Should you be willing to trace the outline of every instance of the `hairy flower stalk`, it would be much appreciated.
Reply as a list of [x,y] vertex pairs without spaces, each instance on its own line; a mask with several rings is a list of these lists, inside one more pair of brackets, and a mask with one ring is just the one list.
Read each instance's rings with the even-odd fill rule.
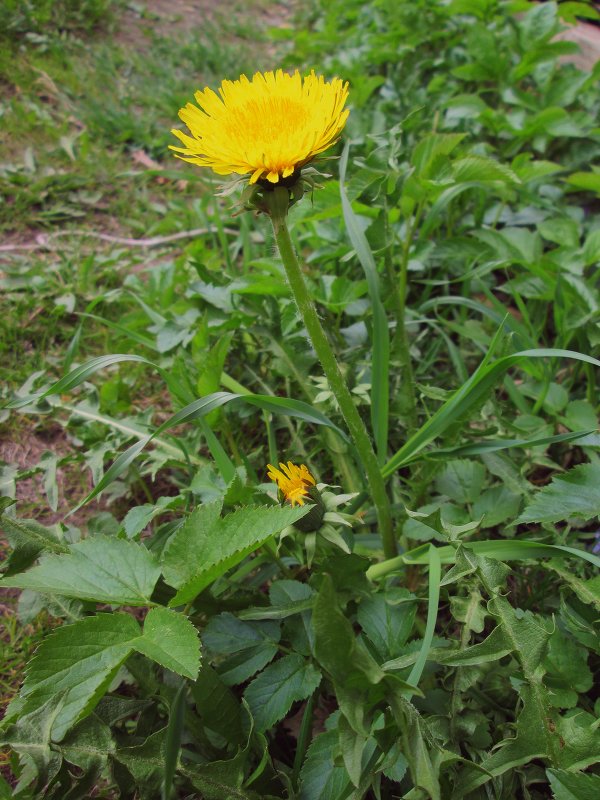
[[249,176],[250,192],[248,205],[270,215],[277,244],[292,292],[315,351],[338,403],[365,470],[377,516],[385,557],[390,558],[397,554],[389,500],[372,444],[319,319],[302,274],[292,243],[287,224],[288,208],[302,196],[305,183],[310,183],[308,164],[337,140],[345,124],[349,112],[344,107],[348,94],[348,84],[336,78],[329,82],[314,73],[302,78],[297,71],[291,76],[278,69],[278,72],[256,73],[250,81],[244,74],[236,81],[223,81],[218,95],[209,88],[195,94],[198,106],[188,103],[180,112],[180,117],[190,130],[191,136],[178,130],[172,130],[184,147],[172,147],[178,157],[222,175],[236,174]]
[[365,470],[377,516],[379,529],[386,558],[391,558],[398,552],[393,531],[389,499],[373,447],[364,424],[354,404],[352,397],[322,326],[302,274],[293,246],[287,225],[288,191],[285,187],[277,187],[268,194],[272,197],[271,216],[275,237],[293,295],[318,358],[338,403]]

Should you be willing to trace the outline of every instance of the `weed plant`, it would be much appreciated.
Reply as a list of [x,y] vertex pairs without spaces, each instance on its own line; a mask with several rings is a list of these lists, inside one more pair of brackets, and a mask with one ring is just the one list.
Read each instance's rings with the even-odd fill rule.
[[[216,196],[217,181],[166,160],[167,123],[196,87],[239,74],[232,61],[223,70],[209,45],[194,64],[205,80],[195,87],[183,67],[194,47],[157,45],[148,83],[141,78],[149,55],[137,62],[99,40],[93,47],[92,91],[84,98],[74,64],[92,63],[75,40],[59,59],[55,40],[14,52],[14,67],[27,89],[3,106],[11,131],[25,123],[39,149],[4,167],[3,224],[13,237],[43,225],[48,233],[119,220],[111,235],[149,239],[199,228],[203,234],[162,244],[156,259],[125,244],[68,244],[48,253],[11,251],[2,279],[13,324],[2,322],[19,356],[7,362],[6,427],[14,431],[22,417],[63,425],[70,455],[49,451],[25,473],[8,462],[2,469],[2,521],[12,548],[0,586],[22,589],[17,611],[23,625],[48,615],[56,622],[29,662],[19,693],[8,707],[0,736],[12,753],[14,781],[0,786],[8,798],[86,798],[102,792],[125,798],[376,800],[592,800],[600,795],[600,701],[597,697],[600,480],[597,376],[600,365],[599,68],[583,71],[570,62],[576,46],[556,35],[576,16],[598,17],[591,4],[494,0],[313,0],[290,25],[271,32],[285,65],[349,79],[351,112],[337,155],[317,166],[333,174],[289,210],[290,248],[263,215],[233,214],[233,195]],[[368,428],[394,534],[386,537],[369,467],[353,440],[337,390],[324,376],[283,270],[294,251],[361,421]],[[290,505],[267,477],[267,464],[305,464],[321,495],[306,484],[305,505]],[[48,526],[14,504],[21,480],[39,473],[50,509],[70,511]],[[90,490],[62,499],[57,481],[67,463],[90,476]],[[53,101],[41,104],[31,69],[44,63]],[[157,162],[143,170],[130,167],[135,149]],[[68,104],[85,123],[75,134],[64,111]],[[115,89],[105,103],[96,102],[102,84]]]

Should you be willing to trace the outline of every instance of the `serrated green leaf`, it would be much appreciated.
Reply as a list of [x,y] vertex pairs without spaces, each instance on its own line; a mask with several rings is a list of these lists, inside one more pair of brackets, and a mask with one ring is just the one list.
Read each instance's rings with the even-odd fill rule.
[[482,597],[478,589],[473,589],[468,597],[450,596],[450,608],[452,616],[458,621],[462,622],[470,630],[476,633],[481,633],[484,629],[487,611],[482,602]]
[[556,720],[556,733],[561,742],[555,761],[559,767],[571,770],[582,770],[600,762],[600,730],[597,717],[579,708],[575,708],[568,711]]
[[118,669],[134,648],[133,643],[141,635],[138,623],[128,614],[116,613],[89,617],[57,629],[43,641],[28,667],[21,694],[25,701],[25,712],[36,710],[60,692],[64,692],[62,707],[54,723],[53,734],[57,740],[61,739],[69,728],[93,709],[110,684]]
[[547,653],[542,663],[546,672],[544,682],[548,689],[550,701],[553,707],[562,708],[571,708],[576,706],[578,701],[578,693],[587,693],[593,686],[593,676],[587,664],[588,653],[585,649],[579,646],[574,639],[566,635],[557,628],[550,638]]
[[315,633],[315,653],[319,661],[338,685],[343,686],[351,682],[357,676],[365,676],[370,683],[379,683],[384,677],[384,673],[356,637],[350,622],[340,609],[333,583],[329,575],[324,575],[320,590],[315,600],[312,618],[312,623]]
[[62,555],[46,555],[39,564],[26,572],[0,581],[3,586],[32,589],[41,593],[52,594],[105,603],[135,606],[151,605],[150,597],[160,574],[160,569],[154,556],[143,546],[134,542],[99,535],[73,544],[69,553]]
[[491,779],[530,761],[537,758],[544,759],[550,757],[549,738],[554,738],[556,747],[560,744],[558,734],[549,732],[547,715],[541,717],[534,696],[535,690],[526,684],[520,691],[523,707],[517,719],[517,737],[506,740],[504,745],[482,761],[480,766],[468,765],[460,775],[454,786],[452,800],[460,800]]
[[373,644],[382,660],[392,659],[399,655],[411,633],[417,609],[417,600],[412,593],[405,589],[389,590],[385,595],[379,593],[361,600],[358,610],[357,619],[364,633]]
[[595,193],[600,195],[600,172],[577,172],[570,175],[566,180],[566,182],[577,188]]
[[204,661],[197,679],[190,687],[197,711],[206,727],[218,733],[226,740],[236,745],[241,745],[243,738],[242,727],[241,704],[233,692],[225,684],[214,669]]
[[551,483],[540,490],[518,519],[517,522],[554,522],[566,519],[570,517],[578,517],[589,520],[600,515],[600,464],[592,463],[579,465],[563,475],[554,477]]
[[485,480],[485,468],[479,462],[468,460],[461,460],[457,459],[448,462],[436,479],[436,487],[439,492],[461,504],[472,503],[479,497]]
[[192,680],[196,679],[200,665],[200,646],[197,629],[184,615],[165,608],[152,608],[144,620],[143,636],[136,641],[135,649],[168,669]]
[[447,156],[456,148],[465,137],[465,133],[431,134],[424,136],[416,146],[411,157],[411,161],[420,177],[424,178],[428,178],[432,177],[431,172],[438,156]]
[[470,155],[453,162],[452,169],[454,178],[458,183],[473,181],[483,182],[494,181],[499,181],[511,183],[520,183],[519,177],[507,166],[489,157]]
[[202,636],[203,643],[213,654],[230,656],[219,662],[218,672],[221,679],[227,686],[244,682],[273,659],[278,652],[278,645],[280,634],[279,625],[271,621],[256,623],[246,622],[238,619],[228,612],[224,612],[212,618],[204,630]]
[[64,698],[59,692],[35,709],[22,715],[16,724],[9,725],[1,735],[0,743],[11,746],[20,756],[22,772],[17,790],[24,788],[35,779],[37,785],[42,788],[58,773],[62,762],[61,755],[51,745],[56,720],[61,712]]
[[252,681],[246,690],[244,696],[252,714],[258,731],[266,731],[285,716],[294,702],[308,698],[318,686],[321,680],[321,675],[318,670],[298,654],[293,653],[285,656],[267,667]]
[[28,567],[44,551],[55,553],[66,553],[69,549],[67,545],[59,539],[55,531],[42,525],[34,520],[18,519],[5,513],[0,513],[0,529],[5,532],[15,551],[11,556],[5,569],[5,574],[10,575]]
[[546,771],[554,796],[554,800],[596,800],[600,795],[600,776],[594,774],[578,773],[570,772],[565,770],[549,769]]
[[555,571],[566,582],[583,603],[594,605],[599,612],[600,610],[600,575],[594,577],[587,580],[583,580],[575,575],[571,570],[566,569],[564,565],[559,561],[555,560],[551,560],[544,566]]
[[73,728],[60,744],[62,754],[67,761],[86,771],[94,770],[99,774],[101,769],[106,765],[109,756],[115,752],[116,746],[109,727],[96,715],[92,714]]
[[218,502],[197,508],[181,528],[172,536],[163,553],[163,573],[167,582],[179,590],[169,605],[176,606],[191,601],[207,586],[234,566],[274,535],[306,514],[313,506],[306,506],[299,508],[272,506],[253,507],[249,506],[236,510],[223,518],[219,516],[220,506]]
[[336,766],[336,756],[339,750],[338,734],[336,730],[320,734],[314,739],[308,750],[307,757],[302,767],[299,800],[341,800],[347,796],[347,792],[351,785],[350,778],[344,766]]
[[457,652],[439,655],[436,659],[438,662],[450,666],[463,666],[483,664],[498,660],[511,652],[513,648],[511,643],[508,639],[500,625],[497,625],[485,640],[478,644],[467,647]]
[[196,678],[199,662],[199,646],[196,630],[186,618],[165,608],[155,608],[148,613],[143,634],[133,616],[123,613],[101,614],[83,619],[57,629],[43,641],[29,665],[21,692],[25,713],[35,710],[59,693],[64,693],[61,709],[54,724],[53,734],[58,741],[73,724],[87,715],[96,705],[109,686],[121,665],[136,650],[179,674],[192,678]]
[[125,765],[133,777],[138,786],[154,790],[161,785],[165,769],[165,757],[164,752],[167,727],[153,733],[141,744],[129,747],[119,747],[114,755],[115,759]]
[[473,504],[473,516],[477,519],[481,519],[480,528],[484,529],[495,527],[506,521],[514,519],[518,512],[521,504],[521,496],[513,492],[505,486],[494,487],[482,493]]

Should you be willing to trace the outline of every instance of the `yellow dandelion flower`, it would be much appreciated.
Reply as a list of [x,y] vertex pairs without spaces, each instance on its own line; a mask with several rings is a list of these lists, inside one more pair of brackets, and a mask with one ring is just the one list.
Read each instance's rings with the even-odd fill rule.
[[195,93],[196,105],[189,103],[179,111],[179,116],[189,129],[191,136],[177,129],[172,130],[184,147],[170,146],[181,159],[211,169],[220,175],[249,174],[251,185],[263,177],[273,185],[289,177],[336,141],[344,126],[349,112],[344,107],[348,94],[348,84],[337,78],[329,82],[314,73],[302,78],[297,70],[292,76],[279,69],[275,72],[257,73],[249,80],[244,74],[236,81],[223,80],[218,95],[208,87]]
[[292,506],[297,504],[302,506],[311,486],[316,486],[316,481],[308,469],[305,465],[297,466],[290,461],[286,464],[282,463],[279,464],[280,470],[269,464],[267,465],[269,478],[276,483],[279,489]]

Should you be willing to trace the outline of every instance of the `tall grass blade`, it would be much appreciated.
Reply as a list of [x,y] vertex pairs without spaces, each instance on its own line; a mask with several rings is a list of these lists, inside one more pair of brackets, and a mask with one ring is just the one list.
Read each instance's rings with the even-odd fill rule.
[[439,549],[430,544],[428,553],[429,573],[428,610],[425,632],[420,650],[416,661],[407,679],[408,683],[417,688],[426,663],[433,639],[438,612],[440,592],[441,570],[441,563]]
[[389,477],[397,469],[409,463],[432,441],[489,394],[492,388],[511,366],[520,366],[532,358],[570,358],[600,367],[600,361],[584,354],[562,349],[543,348],[534,350],[526,350],[500,358],[490,363],[487,355],[469,380],[452,395],[438,410],[396,453],[385,465],[382,470],[383,477]]
[[350,144],[346,143],[340,163],[340,192],[344,219],[349,237],[366,276],[373,318],[371,401],[371,419],[377,454],[380,464],[384,462],[387,452],[389,413],[389,356],[390,350],[388,321],[380,295],[379,276],[373,255],[363,231],[353,210],[344,186]]

